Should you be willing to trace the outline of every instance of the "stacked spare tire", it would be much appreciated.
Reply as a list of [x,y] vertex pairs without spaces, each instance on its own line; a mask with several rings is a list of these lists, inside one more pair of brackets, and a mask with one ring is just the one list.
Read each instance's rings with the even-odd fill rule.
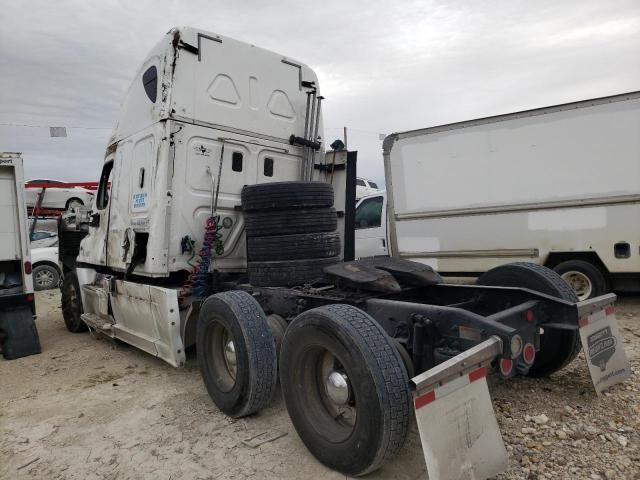
[[294,286],[314,283],[322,279],[324,267],[340,261],[341,245],[337,227],[337,218],[336,211],[333,207],[334,197],[332,185],[321,182],[274,182],[243,187],[241,198],[246,230],[249,283],[255,286]]

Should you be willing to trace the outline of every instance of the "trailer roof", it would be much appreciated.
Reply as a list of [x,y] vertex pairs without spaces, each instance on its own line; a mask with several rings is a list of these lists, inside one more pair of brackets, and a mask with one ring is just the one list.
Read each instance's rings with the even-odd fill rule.
[[407,138],[427,134],[435,133],[510,120],[514,119],[547,114],[574,109],[584,108],[602,104],[618,102],[640,98],[640,91],[630,92],[561,104],[509,113],[440,125],[436,126],[394,133],[387,136],[383,143],[383,149],[384,153],[389,153],[394,141],[401,138]]

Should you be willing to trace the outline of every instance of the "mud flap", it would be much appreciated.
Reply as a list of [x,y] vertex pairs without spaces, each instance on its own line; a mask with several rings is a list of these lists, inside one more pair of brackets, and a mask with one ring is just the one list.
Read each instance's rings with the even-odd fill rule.
[[0,346],[3,355],[7,360],[15,359],[35,354],[41,353],[41,348],[38,334],[32,312],[30,306],[26,305],[20,307],[8,309],[0,313]]
[[494,476],[508,468],[508,459],[491,400],[486,380],[486,367],[502,349],[502,343],[496,336],[412,379],[416,387],[414,402],[417,423],[430,480],[480,480]]
[[622,338],[617,327],[614,304],[616,295],[611,294],[578,303],[580,336],[587,364],[595,390],[599,395],[606,389],[627,379],[631,376],[630,364],[625,352]]

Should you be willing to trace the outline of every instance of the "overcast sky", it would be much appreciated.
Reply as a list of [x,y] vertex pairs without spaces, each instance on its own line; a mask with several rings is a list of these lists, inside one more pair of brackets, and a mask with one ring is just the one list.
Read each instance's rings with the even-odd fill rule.
[[380,133],[389,133],[583,99],[640,90],[640,0],[567,0],[423,1],[408,2],[374,1],[325,1],[316,3],[295,1],[195,1],[135,0],[121,1],[1,1],[2,28],[0,32],[0,123],[71,127],[67,138],[50,138],[46,128],[0,126],[0,151],[23,151],[27,177],[47,177],[68,180],[97,180],[106,142],[117,119],[119,105],[132,78],[149,49],[173,26],[188,25],[246,41],[304,62],[317,72],[324,97],[325,135],[330,140],[342,136],[342,126],[349,126],[349,148],[359,150],[359,174],[379,181],[383,179]]

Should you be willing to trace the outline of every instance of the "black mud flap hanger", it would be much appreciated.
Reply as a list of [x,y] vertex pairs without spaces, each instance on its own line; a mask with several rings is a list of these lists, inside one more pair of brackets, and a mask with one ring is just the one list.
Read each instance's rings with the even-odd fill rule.
[[27,305],[9,309],[0,313],[0,348],[4,357],[8,360],[15,359],[35,354],[41,353],[41,348],[38,335],[31,308]]

